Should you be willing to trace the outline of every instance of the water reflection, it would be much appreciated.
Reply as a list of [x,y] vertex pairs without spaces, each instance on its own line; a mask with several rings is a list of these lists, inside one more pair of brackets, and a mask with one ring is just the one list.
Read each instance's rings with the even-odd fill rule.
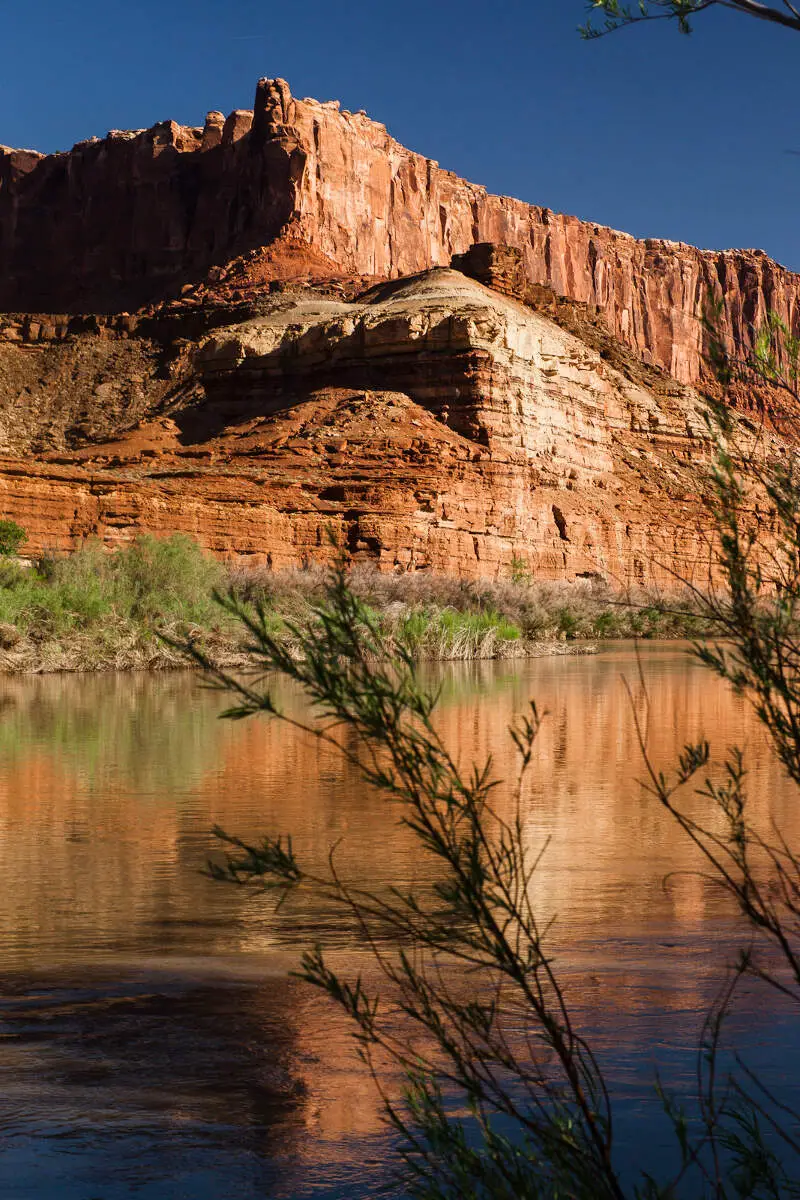
[[[188,675],[10,679],[0,683],[0,945],[3,967],[0,1056],[0,1185],[12,1200],[60,1194],[82,1200],[128,1196],[373,1196],[386,1155],[376,1095],[355,1057],[346,1027],[326,1003],[286,975],[305,943],[319,939],[353,969],[366,965],[353,931],[333,912],[306,901],[276,915],[253,894],[215,885],[202,874],[214,823],[242,835],[291,830],[299,853],[321,867],[334,840],[342,873],[371,886],[424,881],[428,871],[392,806],[366,790],[334,755],[266,719],[234,724],[216,720],[224,701]],[[442,733],[464,762],[491,754],[499,777],[516,769],[506,725],[533,695],[548,715],[525,793],[524,815],[531,846],[551,841],[535,884],[541,911],[558,915],[554,937],[573,1001],[604,1052],[626,1112],[630,1141],[649,1111],[641,1096],[654,1059],[680,1080],[694,1069],[686,1050],[738,937],[733,914],[722,896],[692,873],[698,862],[670,819],[644,798],[636,780],[643,774],[622,674],[640,691],[634,649],[622,646],[588,657],[452,666],[437,673]],[[747,743],[753,805],[765,821],[773,814],[791,838],[799,832],[795,798],[745,706],[675,646],[647,646],[642,668],[650,699],[650,750],[657,764],[670,766],[684,741],[706,735],[720,753],[732,742]],[[767,1058],[782,1016],[753,1002],[738,1019],[755,1054]],[[284,707],[301,712],[301,697],[279,684]]]

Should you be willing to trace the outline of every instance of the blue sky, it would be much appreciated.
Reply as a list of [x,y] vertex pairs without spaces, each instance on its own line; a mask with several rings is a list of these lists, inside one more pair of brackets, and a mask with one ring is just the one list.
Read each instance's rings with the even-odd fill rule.
[[785,152],[800,149],[800,36],[731,13],[713,12],[700,19],[691,39],[663,24],[619,33],[601,42],[584,44],[575,32],[584,15],[582,0],[508,0],[504,3],[356,0],[271,3],[267,0],[191,0],[39,2],[5,6],[2,21],[3,70],[0,74],[0,143],[52,151],[112,128],[142,127],[169,117],[199,125],[208,109],[249,108],[258,76],[283,76],[296,95],[339,100],[350,109],[365,109],[402,142],[487,188],[644,236],[668,237],[709,247],[758,246],[800,271],[800,156]]

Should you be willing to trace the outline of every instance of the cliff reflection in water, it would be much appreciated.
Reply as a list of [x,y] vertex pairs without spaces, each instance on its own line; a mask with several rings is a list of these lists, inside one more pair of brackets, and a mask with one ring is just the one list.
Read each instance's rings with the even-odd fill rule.
[[[334,841],[341,874],[370,887],[424,880],[428,869],[390,804],[368,792],[338,758],[266,718],[235,724],[216,720],[225,700],[187,675],[9,679],[0,684],[0,900],[5,1038],[0,1059],[0,1118],[11,1156],[0,1157],[0,1176],[13,1169],[19,1198],[41,1196],[53,1134],[78,1140],[88,1177],[110,1198],[123,1167],[141,1180],[181,1179],[201,1197],[238,1170],[240,1195],[299,1195],[312,1177],[324,1196],[360,1195],[347,1171],[359,1164],[380,1127],[378,1099],[350,1044],[347,1027],[321,998],[285,976],[304,946],[318,940],[357,970],[367,962],[345,921],[309,900],[290,904],[277,917],[258,895],[214,884],[202,875],[214,823],[245,837],[264,831],[292,831],[299,855],[321,868]],[[651,1075],[650,1045],[694,1043],[698,1016],[719,982],[726,954],[736,943],[735,918],[723,898],[691,872],[698,862],[673,822],[640,792],[642,767],[622,673],[639,689],[634,649],[615,646],[595,656],[441,667],[431,679],[442,688],[439,719],[446,740],[465,763],[492,753],[498,777],[513,777],[516,765],[506,726],[533,696],[548,713],[524,800],[530,846],[552,839],[534,883],[543,916],[558,914],[553,940],[581,1018],[612,1056],[621,1089],[633,1101]],[[800,823],[794,796],[748,709],[676,646],[651,646],[642,659],[651,703],[651,752],[655,763],[669,769],[685,741],[706,735],[719,755],[733,742],[746,744],[754,809],[800,843]],[[55,1155],[65,1196],[83,1196],[80,1186]],[[751,1033],[772,1019],[761,1007],[742,1017]],[[300,712],[303,699],[278,682],[283,707]],[[509,788],[499,789],[498,807],[510,804]]]

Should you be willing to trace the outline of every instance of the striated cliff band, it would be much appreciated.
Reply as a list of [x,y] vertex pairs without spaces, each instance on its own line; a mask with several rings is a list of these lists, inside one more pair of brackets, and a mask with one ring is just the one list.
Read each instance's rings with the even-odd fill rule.
[[283,81],[261,80],[254,112],[211,113],[202,129],[167,123],[136,133],[115,132],[52,156],[0,148],[0,398],[0,509],[29,530],[31,550],[68,549],[94,533],[112,547],[140,532],[189,531],[216,553],[257,557],[279,568],[329,556],[328,529],[352,552],[388,570],[430,569],[468,576],[504,576],[517,561],[541,578],[605,577],[627,585],[705,569],[696,466],[706,456],[699,388],[706,387],[701,314],[710,296],[720,300],[730,350],[746,354],[757,322],[774,309],[800,334],[800,279],[757,252],[708,253],[673,243],[646,241],[485,192],[398,145],[380,124],[332,105],[294,99]]

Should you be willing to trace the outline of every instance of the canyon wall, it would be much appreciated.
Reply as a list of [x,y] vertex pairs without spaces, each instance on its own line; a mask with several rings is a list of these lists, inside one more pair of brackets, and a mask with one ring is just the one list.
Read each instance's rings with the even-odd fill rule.
[[[401,146],[364,114],[292,97],[285,82],[261,80],[253,112],[210,113],[201,128],[165,123],[144,131],[115,132],[52,156],[0,148],[0,512],[26,527],[28,553],[66,552],[95,535],[111,549],[142,533],[189,533],[215,554],[254,559],[279,568],[330,559],[329,531],[352,557],[393,572],[427,570],[469,577],[508,578],[520,565],[536,579],[604,579],[626,587],[708,577],[708,537],[698,474],[709,454],[696,382],[703,379],[702,312],[708,295],[719,297],[730,348],[745,353],[755,325],[773,308],[798,335],[800,280],[757,252],[707,253],[680,245],[645,241],[486,192]],[[784,405],[782,396],[750,391],[729,396],[735,408]]]
[[355,275],[392,278],[447,264],[474,243],[488,241],[519,248],[528,280],[550,285],[557,294],[600,307],[611,333],[647,361],[690,384],[703,376],[702,314],[709,295],[723,301],[722,329],[734,351],[745,352],[752,342],[752,328],[773,308],[800,335],[800,278],[757,251],[706,252],[681,244],[655,240],[639,241],[628,235],[509,198],[492,195],[405,148],[365,114],[340,111],[337,104],[295,99],[282,80],[261,80],[253,112],[210,113],[203,127],[189,128],[169,122],[139,132],[114,132],[51,156],[0,147],[0,311],[130,311],[223,271],[231,259],[273,248],[261,264],[261,277]]
[[[604,578],[621,586],[670,582],[675,569],[685,577],[705,576],[707,549],[694,471],[707,455],[699,397],[615,345],[575,313],[575,334],[541,313],[454,270],[440,268],[376,286],[349,302],[308,286],[270,294],[261,314],[212,329],[167,363],[141,327],[136,335],[70,334],[62,343],[0,344],[0,376],[28,383],[0,420],[8,425],[8,449],[0,443],[0,513],[21,522],[28,533],[28,553],[66,552],[93,535],[113,549],[143,532],[163,535],[182,530],[219,555],[257,559],[278,569],[331,559],[330,531],[355,561],[368,561],[387,571],[429,570],[466,577],[509,578],[519,563],[537,579]],[[136,375],[136,390],[111,392],[109,348],[119,355],[111,376]],[[15,411],[30,415],[39,444],[32,446],[10,419]],[[44,398],[58,388],[64,401],[47,405]]]

